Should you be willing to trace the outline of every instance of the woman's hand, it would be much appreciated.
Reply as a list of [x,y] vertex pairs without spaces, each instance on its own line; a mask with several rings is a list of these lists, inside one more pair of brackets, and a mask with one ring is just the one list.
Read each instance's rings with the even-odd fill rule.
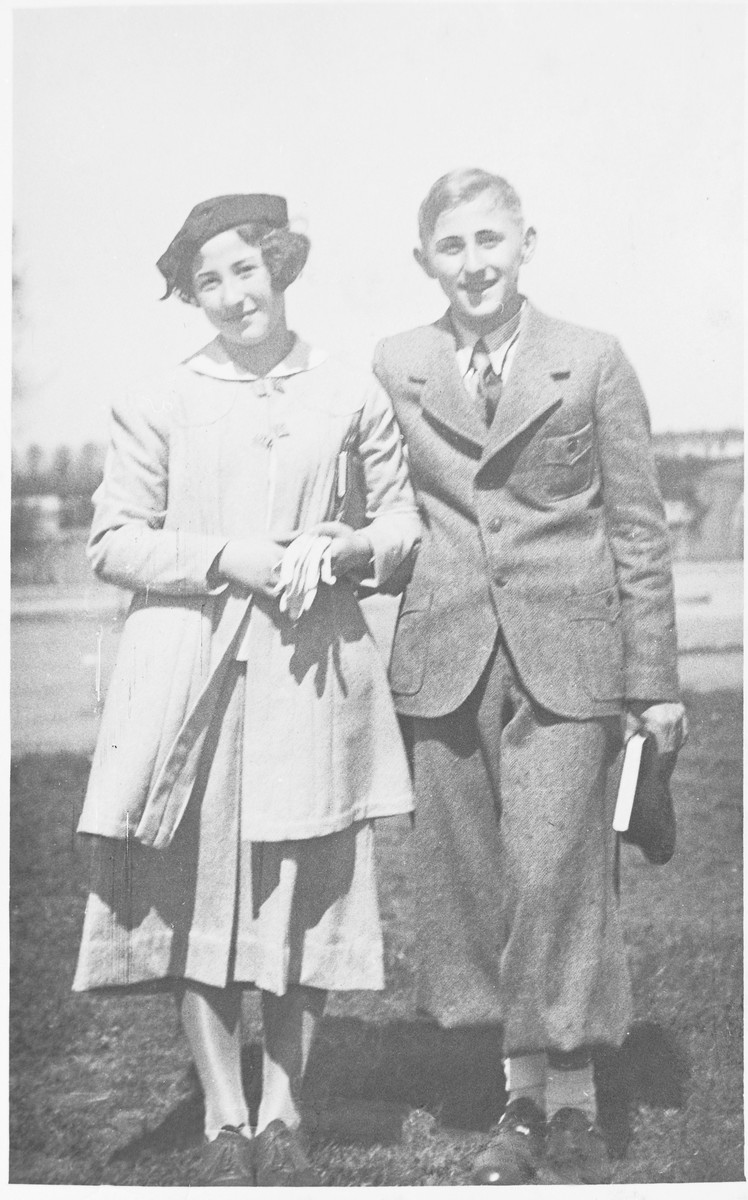
[[277,597],[280,564],[284,553],[284,546],[270,538],[256,538],[249,540],[238,539],[229,541],[219,555],[216,566],[218,571],[223,578],[248,590],[272,598]]
[[339,575],[344,574],[363,579],[371,569],[373,550],[371,543],[365,532],[356,530],[342,522],[331,521],[318,524],[309,530],[310,534],[331,537],[331,563],[334,574]]

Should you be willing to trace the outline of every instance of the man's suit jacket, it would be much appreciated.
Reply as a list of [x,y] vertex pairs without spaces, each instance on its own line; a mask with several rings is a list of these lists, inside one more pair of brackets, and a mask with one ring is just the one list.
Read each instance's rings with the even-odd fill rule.
[[436,717],[455,710],[478,684],[500,629],[523,685],[540,705],[562,716],[579,719],[616,714],[627,700],[675,700],[678,695],[673,589],[668,534],[651,451],[647,408],[638,380],[614,337],[548,318],[528,304],[512,367],[490,431],[464,386],[456,364],[454,335],[448,315],[433,324],[385,339],[377,347],[374,370],[391,397],[408,447],[411,472],[425,525],[419,557],[401,603],[389,675],[398,710],[407,716]]

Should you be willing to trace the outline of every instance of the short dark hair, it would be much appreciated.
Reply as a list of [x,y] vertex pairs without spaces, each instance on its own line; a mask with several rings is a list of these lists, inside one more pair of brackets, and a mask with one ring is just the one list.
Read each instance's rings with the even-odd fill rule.
[[[260,248],[263,261],[269,272],[274,290],[283,292],[297,278],[306,263],[310,248],[310,240],[305,234],[293,231],[287,227],[275,228],[268,221],[261,220],[233,227],[245,243]],[[198,305],[193,290],[192,272],[195,254],[184,255],[175,277],[174,290],[181,300],[192,305]]]
[[519,195],[511,184],[503,177],[478,168],[458,168],[440,177],[432,186],[420,206],[418,216],[420,243],[425,247],[433,233],[439,217],[443,212],[451,210],[485,192],[489,192],[496,198],[497,206],[509,212],[519,224],[523,223],[522,207]]

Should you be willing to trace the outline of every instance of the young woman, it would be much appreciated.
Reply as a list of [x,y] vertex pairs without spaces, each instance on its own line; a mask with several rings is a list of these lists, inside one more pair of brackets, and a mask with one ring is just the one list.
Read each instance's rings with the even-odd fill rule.
[[[286,202],[276,195],[219,196],[195,207],[158,263],[170,293],[202,308],[218,335],[207,347],[115,407],[112,439],[88,548],[97,575],[135,592],[107,699],[79,830],[92,836],[94,870],[74,988],[173,988],[205,1096],[206,1184],[304,1185],[316,1182],[299,1135],[298,1091],[328,989],[382,988],[382,949],[373,860],[373,818],[410,811],[412,790],[382,661],[359,610],[354,588],[362,580],[383,586],[416,548],[420,526],[390,401],[374,378],[356,378],[287,328],[285,290],[303,268],[310,243],[289,229]],[[262,1095],[255,1132],[251,1131],[240,1071],[242,991],[260,988],[264,1039]],[[365,524],[357,530],[339,518],[355,476],[363,481]]]

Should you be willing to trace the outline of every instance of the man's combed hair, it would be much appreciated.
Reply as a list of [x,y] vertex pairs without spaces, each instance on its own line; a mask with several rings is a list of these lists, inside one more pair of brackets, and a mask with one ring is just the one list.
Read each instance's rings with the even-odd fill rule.
[[449,211],[485,192],[489,192],[495,197],[497,206],[511,214],[521,226],[523,221],[522,208],[520,198],[513,186],[504,178],[477,168],[460,168],[452,171],[439,178],[432,186],[419,208],[418,221],[421,244],[425,246],[431,237],[439,217],[444,212]]
[[[260,221],[236,227],[236,232],[249,245],[258,247],[269,273],[275,291],[284,291],[298,276],[306,263],[310,248],[310,240],[306,235],[286,228],[274,228],[266,221]],[[192,276],[193,259],[181,263],[175,282],[174,290],[183,301],[193,305],[197,304],[193,291]]]

